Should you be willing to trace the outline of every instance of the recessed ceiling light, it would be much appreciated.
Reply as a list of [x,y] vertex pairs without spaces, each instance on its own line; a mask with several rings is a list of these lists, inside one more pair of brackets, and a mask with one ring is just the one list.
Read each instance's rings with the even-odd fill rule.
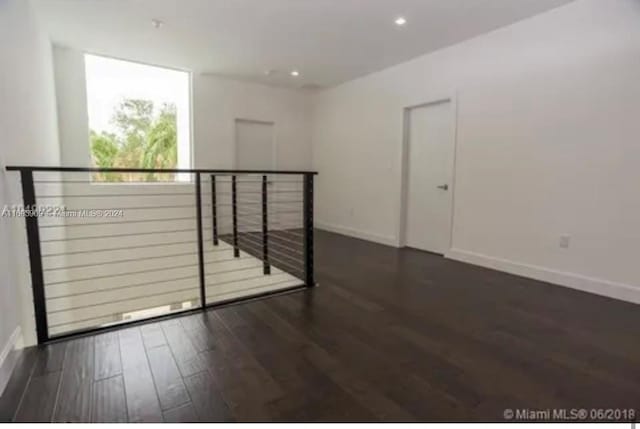
[[294,70],[290,72],[291,76],[298,77],[300,74],[301,73],[297,70]]
[[404,26],[407,22],[406,18],[405,18],[401,16],[399,17],[397,17],[394,22],[395,22],[396,25],[400,26]]
[[154,28],[158,29],[162,27],[164,24],[164,22],[158,19],[152,19],[151,22],[154,27]]

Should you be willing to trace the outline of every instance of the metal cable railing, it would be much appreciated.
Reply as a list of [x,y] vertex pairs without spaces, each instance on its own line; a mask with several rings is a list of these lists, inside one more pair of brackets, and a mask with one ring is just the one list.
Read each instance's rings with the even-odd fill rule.
[[[38,343],[135,322],[301,287],[314,285],[313,266],[313,179],[316,172],[298,171],[252,171],[248,170],[88,168],[11,166],[7,170],[20,172],[27,240]],[[100,172],[120,180],[106,184],[95,179]],[[136,177],[154,177],[152,182],[141,180]]]

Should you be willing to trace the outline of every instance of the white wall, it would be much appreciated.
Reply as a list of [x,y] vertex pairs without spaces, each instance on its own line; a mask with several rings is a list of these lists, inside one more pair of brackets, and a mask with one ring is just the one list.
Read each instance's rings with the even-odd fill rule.
[[[0,207],[21,201],[17,172],[5,172],[5,165],[17,164],[38,165],[59,164],[59,157],[51,51],[51,47],[47,37],[42,33],[28,1],[20,0],[0,0],[0,136]],[[20,324],[27,343],[34,339],[30,285],[25,232],[23,219],[2,218],[0,224],[0,311],[0,354]],[[0,373],[0,390],[5,386]],[[27,309],[21,315],[20,308]]]
[[[314,102],[313,163],[318,172],[317,221],[324,227],[390,244],[398,245],[403,108],[447,96],[457,96],[457,138],[453,248],[448,256],[569,286],[640,302],[640,266],[637,262],[640,210],[640,146],[637,139],[640,134],[640,2],[633,0],[581,0],[468,41],[319,93]],[[571,248],[560,250],[558,240],[562,233],[572,234]]]
[[61,163],[65,166],[89,166],[89,136],[85,71],[84,62],[84,54],[77,50],[53,45],[53,57],[58,117],[59,137],[61,145],[64,141],[64,148],[61,148]]
[[308,169],[311,165],[310,127],[311,123],[310,93],[303,91],[270,87],[258,84],[231,80],[207,75],[195,75],[193,85],[194,123],[196,167],[232,168],[234,160],[235,119],[244,119],[273,122],[276,146],[277,169]]

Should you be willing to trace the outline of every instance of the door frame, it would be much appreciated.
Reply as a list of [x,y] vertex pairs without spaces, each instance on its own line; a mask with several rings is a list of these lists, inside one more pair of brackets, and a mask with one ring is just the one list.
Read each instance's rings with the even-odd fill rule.
[[268,125],[272,125],[272,141],[271,162],[272,166],[271,170],[277,170],[277,148],[276,129],[276,125],[275,121],[256,120],[254,119],[241,118],[237,117],[239,118],[234,118],[233,125],[234,126],[233,133],[233,142],[232,165],[232,169],[238,169],[237,148],[237,136],[238,138],[237,130],[237,126],[238,122]]
[[408,209],[408,198],[407,198],[409,179],[409,162],[408,162],[410,138],[410,126],[411,110],[417,108],[431,106],[446,103],[450,103],[451,107],[453,130],[452,135],[453,157],[450,188],[451,196],[450,230],[448,236],[448,243],[445,255],[451,250],[453,241],[453,234],[455,215],[455,202],[457,151],[457,123],[458,117],[457,96],[454,94],[434,98],[427,101],[409,105],[403,108],[402,136],[401,145],[400,170],[401,175],[400,180],[400,188],[398,206],[397,239],[398,248],[406,247],[406,229]]

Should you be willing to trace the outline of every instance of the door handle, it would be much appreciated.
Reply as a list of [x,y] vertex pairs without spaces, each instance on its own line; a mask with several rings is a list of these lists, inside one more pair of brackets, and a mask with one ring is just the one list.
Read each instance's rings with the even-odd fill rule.
[[445,184],[437,186],[437,188],[447,191],[448,189],[448,184]]

